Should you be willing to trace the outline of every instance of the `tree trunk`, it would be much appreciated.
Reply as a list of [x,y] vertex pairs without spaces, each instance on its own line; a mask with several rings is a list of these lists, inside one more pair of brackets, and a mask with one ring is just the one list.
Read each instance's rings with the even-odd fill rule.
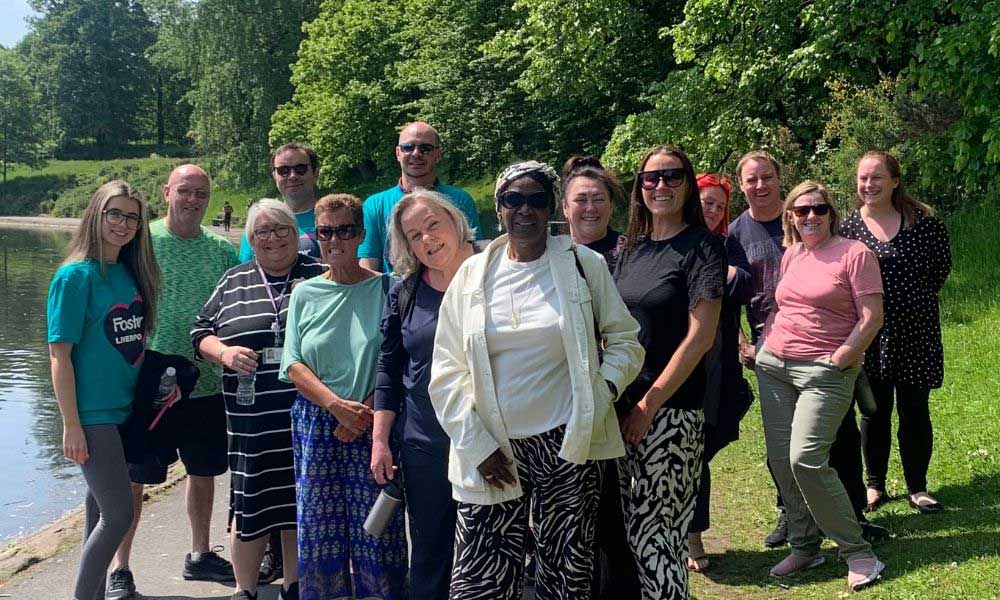
[[157,147],[162,148],[165,143],[165,124],[164,105],[163,82],[162,71],[158,70],[156,76],[156,115],[157,137]]

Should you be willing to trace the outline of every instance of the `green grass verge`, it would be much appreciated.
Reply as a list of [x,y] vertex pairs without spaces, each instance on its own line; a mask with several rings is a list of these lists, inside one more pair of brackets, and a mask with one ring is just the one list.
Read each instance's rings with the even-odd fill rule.
[[[870,516],[891,530],[893,538],[875,549],[888,567],[883,581],[861,594],[868,599],[1000,599],[1000,370],[1000,347],[996,333],[1000,328],[1000,258],[994,221],[995,208],[981,207],[961,212],[948,219],[955,268],[942,293],[943,335],[946,363],[945,385],[931,394],[931,409],[935,432],[935,449],[929,475],[931,491],[948,509],[940,515],[919,515],[905,503],[905,488],[895,442],[888,483],[890,493],[899,498]],[[768,569],[787,555],[787,549],[765,550],[761,542],[774,524],[773,489],[766,468],[759,407],[756,403],[742,423],[741,439],[722,451],[713,461],[712,528],[704,535],[712,566],[710,572],[691,576],[693,597],[701,599],[821,599],[846,597],[846,565],[837,559],[834,545],[825,545],[829,563],[802,576],[777,583],[768,578]]]

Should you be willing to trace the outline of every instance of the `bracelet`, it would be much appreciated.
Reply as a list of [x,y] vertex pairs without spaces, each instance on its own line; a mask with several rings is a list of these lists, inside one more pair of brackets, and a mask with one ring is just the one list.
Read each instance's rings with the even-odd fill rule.
[[224,346],[220,352],[219,352],[217,357],[219,364],[224,366],[223,360],[223,356],[225,351],[228,347]]

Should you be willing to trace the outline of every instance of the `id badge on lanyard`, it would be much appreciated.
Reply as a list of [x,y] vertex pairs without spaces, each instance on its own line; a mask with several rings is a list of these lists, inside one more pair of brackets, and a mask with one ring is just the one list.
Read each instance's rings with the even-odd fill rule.
[[271,325],[271,331],[273,335],[274,343],[274,347],[267,347],[263,349],[263,363],[266,365],[279,365],[281,362],[283,347],[283,336],[281,331],[280,318],[280,312],[282,303],[287,292],[288,284],[291,274],[290,270],[284,282],[281,295],[275,301],[271,286],[258,262],[257,268],[263,282],[269,298],[274,309],[274,320]]

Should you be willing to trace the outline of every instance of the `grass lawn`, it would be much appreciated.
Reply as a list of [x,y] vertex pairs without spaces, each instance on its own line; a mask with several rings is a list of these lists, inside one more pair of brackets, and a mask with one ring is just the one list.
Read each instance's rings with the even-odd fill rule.
[[[930,490],[947,508],[939,515],[921,515],[909,507],[895,443],[888,481],[889,492],[898,498],[869,517],[890,529],[893,537],[875,550],[888,567],[883,582],[859,594],[871,599],[1000,599],[1000,344],[996,335],[1000,328],[1000,260],[997,253],[1000,245],[991,211],[986,207],[961,213],[947,220],[952,242],[954,270],[942,294],[946,372],[944,387],[931,393],[931,409],[935,432],[935,449],[929,475]],[[766,468],[759,405],[755,404],[742,423],[741,439],[722,451],[713,461],[712,529],[704,535],[712,566],[708,573],[690,577],[695,599],[813,599],[846,597],[846,565],[837,559],[834,545],[823,546],[829,562],[821,567],[778,584],[770,579],[767,571],[787,554],[787,548],[767,551],[761,542],[774,524],[774,492]]]

